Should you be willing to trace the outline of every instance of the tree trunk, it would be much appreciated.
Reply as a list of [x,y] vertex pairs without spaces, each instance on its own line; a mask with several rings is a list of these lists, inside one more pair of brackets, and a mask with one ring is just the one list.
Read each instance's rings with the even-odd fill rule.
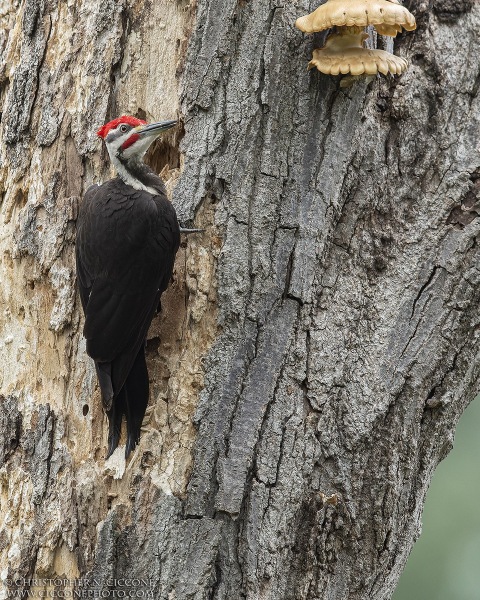
[[[406,2],[417,18],[418,29],[395,40],[395,52],[409,59],[411,68],[400,78],[361,79],[345,90],[336,78],[305,70],[313,48],[321,44],[322,36],[305,36],[292,26],[296,18],[316,7],[303,2],[216,0],[98,1],[6,0],[0,16],[2,134],[1,165],[1,286],[0,341],[2,410],[0,453],[0,578],[6,591],[36,589],[44,593],[84,592],[84,597],[153,597],[165,600],[328,600],[389,599],[420,529],[423,500],[435,467],[451,448],[457,419],[479,389],[479,336],[480,128],[479,95],[480,5],[471,0]],[[148,161],[167,178],[181,222],[206,227],[206,233],[187,239],[177,256],[175,276],[149,333],[148,356],[152,393],[140,445],[126,466],[120,449],[105,463],[107,429],[91,359],[86,356],[73,256],[77,207],[87,186],[112,175],[95,130],[110,118],[129,112],[150,120],[172,118],[179,109],[185,128],[164,138],[150,151]]]

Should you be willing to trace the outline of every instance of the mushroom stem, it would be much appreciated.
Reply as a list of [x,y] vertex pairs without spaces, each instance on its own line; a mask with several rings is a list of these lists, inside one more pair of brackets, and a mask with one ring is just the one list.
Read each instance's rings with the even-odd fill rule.
[[365,27],[363,26],[338,26],[337,29],[337,33],[340,35],[354,35],[365,32]]

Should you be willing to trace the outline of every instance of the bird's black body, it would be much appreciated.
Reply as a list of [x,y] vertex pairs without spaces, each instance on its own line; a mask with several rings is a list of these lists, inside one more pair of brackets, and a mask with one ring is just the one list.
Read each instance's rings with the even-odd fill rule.
[[143,163],[137,165],[136,178],[150,190],[136,189],[118,177],[99,186],[95,185],[89,188],[81,205],[77,225],[76,259],[78,284],[85,317],[84,333],[87,343],[87,353],[94,359],[102,394],[103,403],[109,419],[109,457],[118,444],[123,413],[127,421],[127,434],[126,457],[138,442],[142,421],[148,401],[149,385],[144,350],[147,331],[172,274],[174,259],[180,243],[180,232],[174,208],[167,198],[162,180]]

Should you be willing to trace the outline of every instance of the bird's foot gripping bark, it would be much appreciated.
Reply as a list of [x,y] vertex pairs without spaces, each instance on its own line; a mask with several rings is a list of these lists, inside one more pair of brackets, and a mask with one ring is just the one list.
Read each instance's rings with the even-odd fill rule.
[[205,229],[198,228],[194,228],[190,229],[190,228],[179,227],[180,232],[181,234],[185,234],[200,233],[205,232]]

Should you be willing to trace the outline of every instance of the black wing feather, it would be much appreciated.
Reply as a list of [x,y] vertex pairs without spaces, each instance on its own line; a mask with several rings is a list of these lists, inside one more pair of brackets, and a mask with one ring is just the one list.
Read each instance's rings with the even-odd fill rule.
[[[84,334],[87,340],[87,353],[98,363],[111,363],[111,374],[114,396],[120,392],[141,346],[145,340],[149,326],[159,302],[161,294],[166,288],[171,277],[175,255],[179,245],[180,236],[178,224],[173,206],[164,196],[136,190],[117,178],[99,186],[92,186],[85,195],[78,218],[76,252],[78,284],[85,315]],[[104,398],[107,409],[112,401]]]

